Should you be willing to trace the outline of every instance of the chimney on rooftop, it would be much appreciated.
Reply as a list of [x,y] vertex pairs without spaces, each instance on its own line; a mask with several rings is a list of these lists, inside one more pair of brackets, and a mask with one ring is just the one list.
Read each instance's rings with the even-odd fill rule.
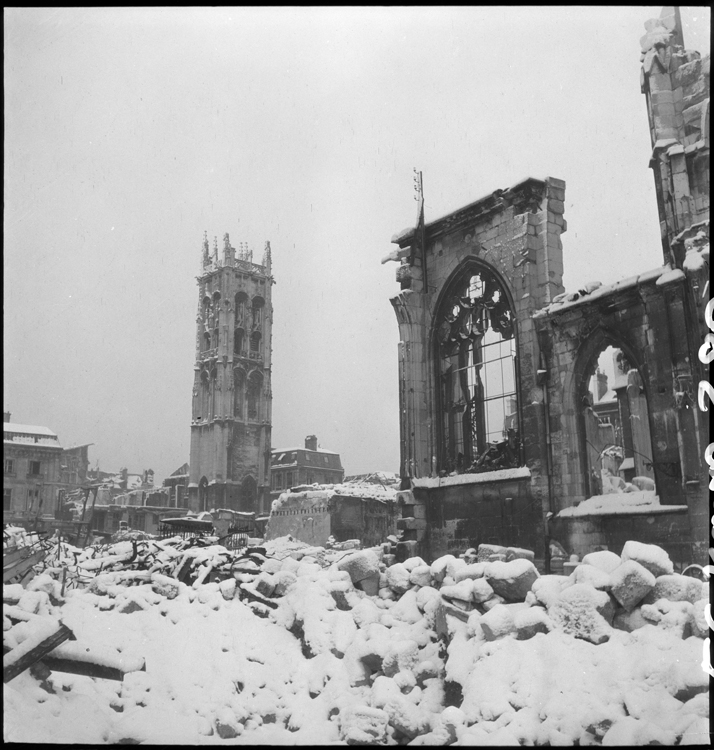
[[11,412],[7,411],[4,411],[4,423],[9,423],[11,420]]
[[305,449],[315,451],[317,450],[317,437],[314,435],[310,435],[305,438]]

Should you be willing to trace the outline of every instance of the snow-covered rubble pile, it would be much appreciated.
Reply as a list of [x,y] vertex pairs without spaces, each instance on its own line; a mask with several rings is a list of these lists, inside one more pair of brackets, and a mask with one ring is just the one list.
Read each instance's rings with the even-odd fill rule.
[[[207,566],[215,573],[226,552],[216,545],[194,552],[194,581],[185,582],[162,571],[115,571],[98,575],[91,586],[62,593],[59,581],[47,574],[36,577],[27,588],[4,586],[6,643],[15,649],[48,619],[61,620],[76,633],[76,645],[129,667],[144,658],[146,671],[128,671],[122,683],[55,672],[43,681],[27,670],[5,685],[5,739],[13,741],[107,743],[129,742],[201,744],[223,742],[290,744],[649,744],[702,743],[708,741],[708,678],[702,667],[709,588],[696,579],[675,574],[667,554],[658,547],[628,541],[621,556],[606,551],[588,554],[570,576],[539,575],[528,550],[482,545],[458,558],[448,555],[428,564],[418,556],[386,567],[385,548],[337,552],[280,539],[231,563],[231,575],[218,581],[200,575]],[[180,571],[188,557],[179,549],[173,568]]]

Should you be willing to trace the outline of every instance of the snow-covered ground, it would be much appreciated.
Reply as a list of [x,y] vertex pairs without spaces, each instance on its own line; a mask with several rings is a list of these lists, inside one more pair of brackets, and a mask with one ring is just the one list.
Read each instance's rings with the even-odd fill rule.
[[[285,538],[265,544],[265,554],[244,558],[217,545],[191,548],[179,540],[117,544],[100,551],[63,549],[50,569],[23,588],[16,584],[3,587],[5,666],[61,621],[73,631],[77,640],[64,642],[52,655],[87,660],[126,671],[122,682],[56,672],[25,671],[4,686],[4,740],[45,743],[290,744],[375,744],[534,745],[709,744],[707,625],[708,585],[673,573],[668,556],[659,548],[630,541],[620,557],[609,551],[589,554],[570,576],[539,576],[525,552],[511,549],[506,562],[486,562],[494,547],[457,558],[446,556],[429,565],[418,557],[386,567],[380,560],[384,550],[338,551],[312,548]],[[64,597],[60,587],[64,566],[70,571]]]

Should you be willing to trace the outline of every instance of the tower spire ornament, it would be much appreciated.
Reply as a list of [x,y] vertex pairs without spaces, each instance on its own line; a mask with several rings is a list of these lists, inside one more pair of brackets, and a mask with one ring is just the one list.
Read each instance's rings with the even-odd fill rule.
[[272,258],[271,257],[271,249],[270,242],[266,240],[262,261],[262,265],[266,267],[267,272],[270,273],[271,271]]
[[202,247],[202,262],[203,268],[210,264],[209,244],[208,239],[207,232],[208,231],[204,230],[204,235]]

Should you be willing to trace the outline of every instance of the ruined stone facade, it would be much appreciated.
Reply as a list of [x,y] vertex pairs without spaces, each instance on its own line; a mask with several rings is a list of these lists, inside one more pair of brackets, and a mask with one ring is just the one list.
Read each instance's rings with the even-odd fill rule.
[[262,264],[253,263],[252,254],[242,243],[237,253],[226,234],[221,258],[215,240],[212,254],[205,236],[202,251],[202,273],[198,278],[199,296],[197,320],[195,377],[193,390],[189,490],[189,507],[195,511],[224,508],[248,512],[263,512],[268,508],[271,434],[271,335],[273,311],[271,301],[272,274],[270,244],[266,243]]
[[[628,538],[661,544],[677,562],[705,562],[707,542],[707,424],[697,407],[697,383],[708,375],[697,355],[707,329],[703,313],[709,298],[707,281],[709,256],[708,139],[709,61],[682,49],[677,15],[649,22],[643,41],[643,90],[647,97],[653,149],[652,161],[660,212],[664,265],[604,288],[597,282],[569,295],[562,289],[565,182],[554,178],[529,179],[505,191],[500,190],[436,221],[424,224],[420,175],[417,184],[420,207],[416,226],[392,238],[399,247],[384,260],[401,260],[396,276],[403,290],[392,299],[400,330],[399,359],[402,504],[404,537],[419,554],[431,558],[486,543],[533,548],[537,558],[547,562],[550,537],[578,555],[606,546],[617,552]],[[643,512],[570,516],[562,512],[601,492],[616,494],[618,485],[630,493],[649,492],[659,506]],[[604,393],[599,359],[608,346],[616,368],[611,406],[593,404]],[[614,423],[607,417],[607,409],[618,411]]]

